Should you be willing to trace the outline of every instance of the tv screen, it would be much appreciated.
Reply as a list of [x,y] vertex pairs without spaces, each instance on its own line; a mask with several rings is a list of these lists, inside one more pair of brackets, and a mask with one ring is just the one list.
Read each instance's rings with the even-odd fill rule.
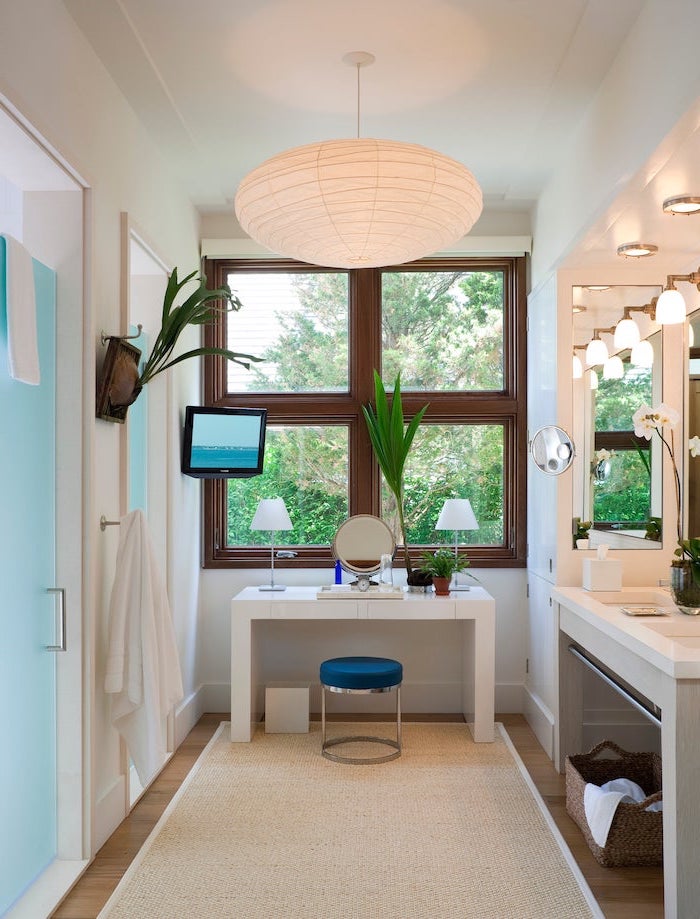
[[187,406],[183,440],[182,473],[199,478],[245,478],[262,474],[267,410],[254,408],[215,408]]

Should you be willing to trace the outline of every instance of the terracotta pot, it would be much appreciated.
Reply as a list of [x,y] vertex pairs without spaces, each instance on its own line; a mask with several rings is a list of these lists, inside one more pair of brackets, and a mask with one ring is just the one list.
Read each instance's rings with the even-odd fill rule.
[[436,595],[441,596],[449,596],[449,587],[451,579],[452,578],[438,577],[433,576],[433,583]]

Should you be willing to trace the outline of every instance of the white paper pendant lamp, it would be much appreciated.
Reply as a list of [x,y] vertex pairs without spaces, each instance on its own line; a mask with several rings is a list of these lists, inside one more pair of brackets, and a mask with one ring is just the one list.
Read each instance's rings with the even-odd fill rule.
[[377,267],[404,263],[436,252],[456,242],[470,230],[482,211],[482,191],[470,171],[453,159],[419,145],[367,138],[325,141],[290,149],[264,162],[244,178],[235,197],[235,213],[243,230],[274,253],[323,266],[341,268]]

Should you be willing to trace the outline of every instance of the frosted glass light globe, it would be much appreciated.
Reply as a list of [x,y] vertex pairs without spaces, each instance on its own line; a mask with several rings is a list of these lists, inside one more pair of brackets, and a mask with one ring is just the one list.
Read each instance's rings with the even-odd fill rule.
[[634,347],[640,340],[640,331],[636,322],[628,317],[619,321],[615,329],[614,338],[615,349],[626,349]]
[[634,346],[631,352],[630,361],[633,366],[649,368],[653,366],[654,358],[653,348],[649,341],[643,340]]
[[624,375],[624,367],[621,359],[618,355],[613,355],[604,363],[603,370],[603,378],[607,380],[614,379],[622,379]]
[[686,318],[686,306],[684,298],[678,290],[674,289],[668,289],[663,291],[657,300],[655,318],[657,323],[662,324],[676,324],[684,322]]
[[586,348],[586,353],[585,357],[587,366],[591,366],[605,363],[609,356],[607,345],[601,339],[593,338]]

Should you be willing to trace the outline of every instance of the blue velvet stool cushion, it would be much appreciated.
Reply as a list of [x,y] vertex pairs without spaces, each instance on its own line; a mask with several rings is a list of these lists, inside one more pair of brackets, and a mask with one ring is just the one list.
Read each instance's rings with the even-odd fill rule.
[[327,686],[350,690],[360,690],[377,689],[396,686],[402,682],[402,664],[396,660],[375,657],[353,656],[332,659],[324,661],[320,667],[320,682]]

